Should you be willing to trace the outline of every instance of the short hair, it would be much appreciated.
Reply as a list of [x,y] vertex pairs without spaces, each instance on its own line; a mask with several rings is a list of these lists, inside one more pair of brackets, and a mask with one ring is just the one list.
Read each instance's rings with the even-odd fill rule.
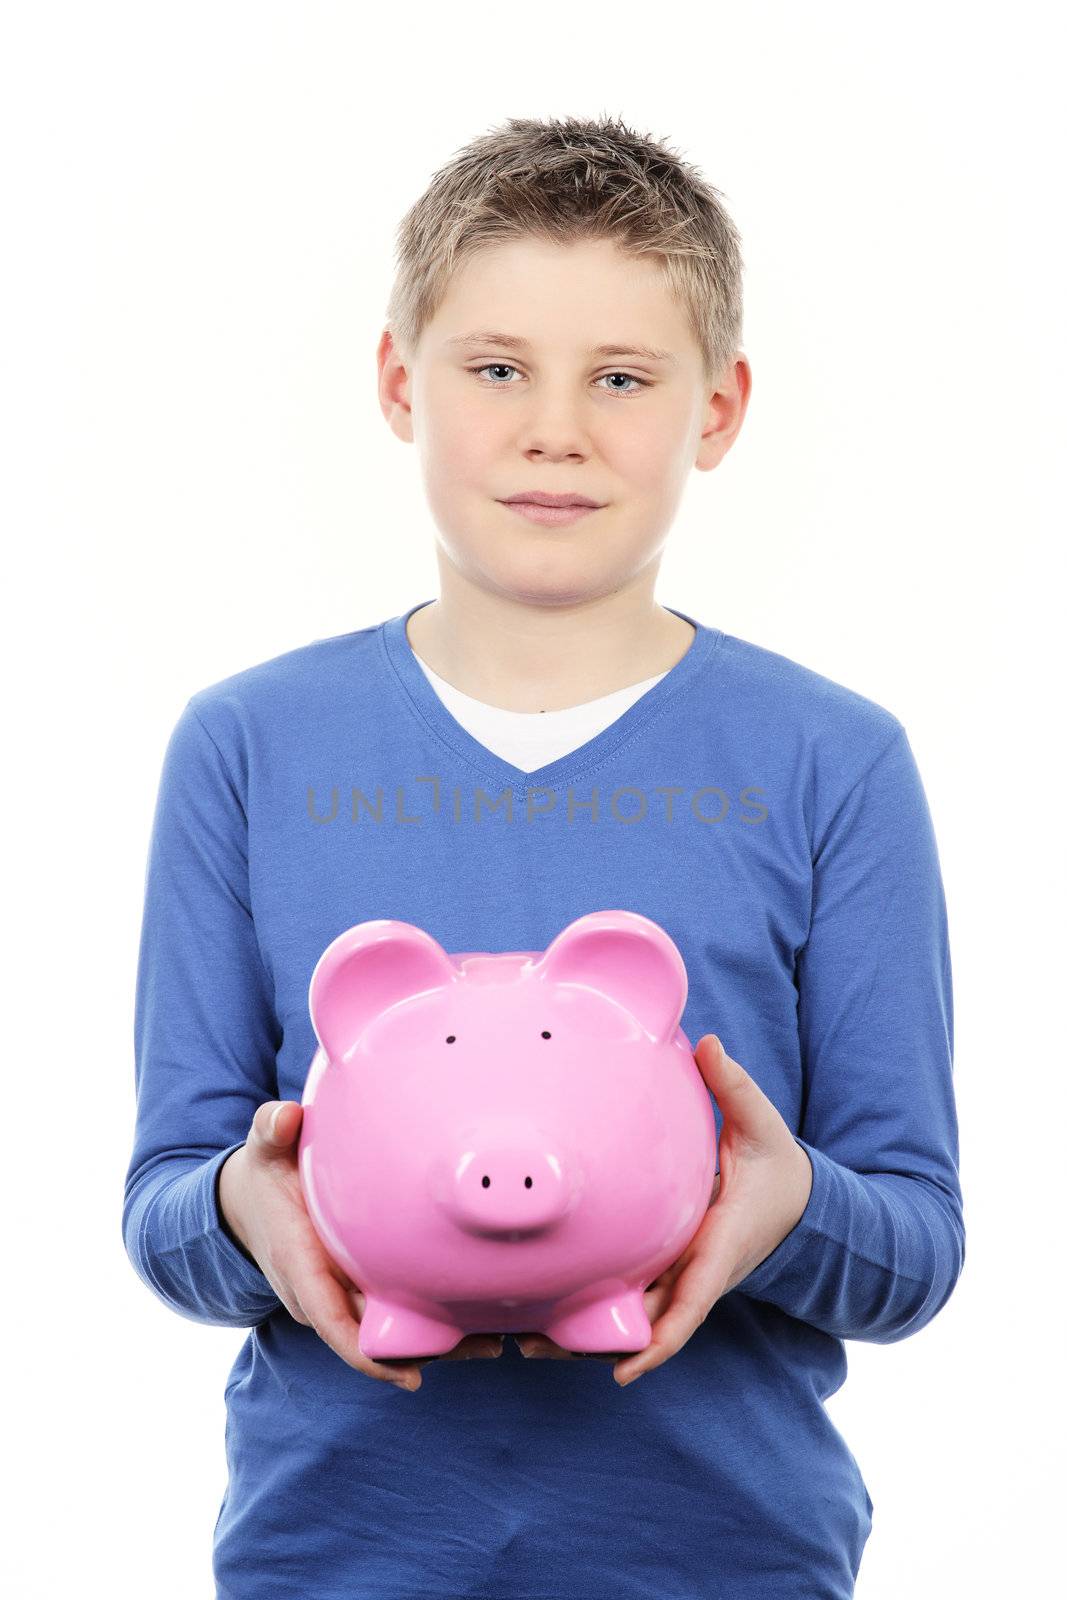
[[404,216],[397,229],[396,274],[387,305],[387,326],[402,359],[413,359],[423,332],[443,299],[453,272],[480,249],[531,235],[564,245],[582,239],[611,239],[622,251],[659,259],[668,289],[683,309],[702,355],[704,381],[716,382],[740,348],[742,336],[742,261],[739,235],[715,187],[663,143],[637,133],[615,118],[512,118],[471,141],[433,174],[428,187]]

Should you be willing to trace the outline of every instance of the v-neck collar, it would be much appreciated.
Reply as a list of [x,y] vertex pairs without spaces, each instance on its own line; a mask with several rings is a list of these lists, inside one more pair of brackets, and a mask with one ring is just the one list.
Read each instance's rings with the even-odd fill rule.
[[664,607],[696,629],[688,649],[681,659],[607,727],[567,754],[529,772],[501,758],[478,740],[452,715],[424,673],[407,636],[407,622],[416,610],[434,602],[430,599],[414,605],[406,612],[386,620],[378,633],[384,657],[414,709],[446,747],[479,774],[493,782],[522,790],[550,786],[580,777],[612,754],[695,678],[711,660],[723,637],[721,630],[708,627],[673,607]]

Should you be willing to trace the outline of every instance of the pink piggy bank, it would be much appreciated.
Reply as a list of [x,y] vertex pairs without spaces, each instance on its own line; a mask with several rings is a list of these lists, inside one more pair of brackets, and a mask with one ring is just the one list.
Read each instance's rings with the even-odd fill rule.
[[318,1045],[305,1083],[297,1168],[307,1209],[325,1250],[366,1296],[358,1346],[371,1359],[427,1357],[450,1351],[467,1332],[542,1331],[566,1349],[588,1352],[638,1352],[651,1341],[643,1291],[688,1245],[708,1208],[717,1160],[713,1105],[680,1020],[689,990],[684,962],[675,944],[656,922],[628,910],[601,910],[573,920],[544,951],[448,954],[424,929],[399,920],[366,920],[336,937],[318,960],[309,985],[309,1007]]

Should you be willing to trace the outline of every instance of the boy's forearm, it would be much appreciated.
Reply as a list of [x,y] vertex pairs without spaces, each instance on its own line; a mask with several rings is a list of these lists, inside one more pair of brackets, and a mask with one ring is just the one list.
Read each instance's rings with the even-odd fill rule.
[[810,1203],[798,1225],[769,1257],[734,1288],[838,1338],[883,1343],[904,1339],[926,1325],[946,1303],[961,1273],[965,1251],[965,1229],[955,1198],[943,1194],[922,1178],[894,1173],[861,1174],[850,1170],[799,1138],[812,1164],[813,1182]]
[[239,1147],[235,1145],[200,1162],[177,1156],[152,1166],[140,1179],[135,1175],[128,1186],[123,1211],[123,1236],[129,1258],[141,1279],[165,1304],[187,1318],[213,1325],[248,1328],[264,1320],[282,1305],[262,1271],[225,1228],[218,1202],[218,1170]]

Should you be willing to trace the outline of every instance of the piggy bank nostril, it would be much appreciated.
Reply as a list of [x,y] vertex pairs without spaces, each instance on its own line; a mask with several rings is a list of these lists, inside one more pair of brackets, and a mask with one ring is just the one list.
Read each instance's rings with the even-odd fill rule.
[[525,1187],[528,1189],[532,1187],[532,1178],[528,1176],[525,1179]]

